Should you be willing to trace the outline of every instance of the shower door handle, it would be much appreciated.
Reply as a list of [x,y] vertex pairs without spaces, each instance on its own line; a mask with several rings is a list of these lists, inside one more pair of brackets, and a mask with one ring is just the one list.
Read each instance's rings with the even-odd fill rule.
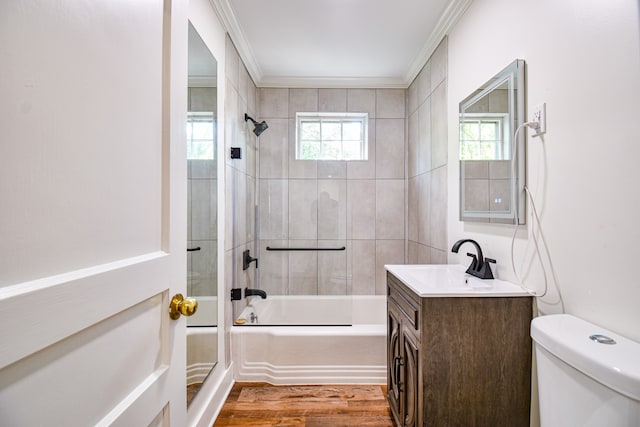
[[170,319],[177,320],[181,315],[188,316],[194,315],[197,310],[198,306],[198,301],[194,298],[184,298],[182,294],[175,294],[170,303],[169,309]]

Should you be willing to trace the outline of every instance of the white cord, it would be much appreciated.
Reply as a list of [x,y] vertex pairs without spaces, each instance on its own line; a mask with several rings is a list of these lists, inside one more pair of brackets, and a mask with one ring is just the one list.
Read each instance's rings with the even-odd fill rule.
[[[520,223],[519,213],[516,208],[516,225],[512,236],[511,245],[511,263],[514,274],[521,288],[531,295],[540,298],[544,297],[548,292],[548,278],[540,250],[539,244],[534,227],[537,223],[540,235],[546,256],[558,294],[562,312],[564,312],[564,304],[560,289],[557,285],[558,281],[546,240],[543,233],[540,219],[533,196],[528,187],[524,184],[523,189],[531,205],[531,233],[534,244],[536,254],[542,270],[544,281],[544,288],[542,293],[536,293],[535,290],[526,287],[515,266],[515,239]],[[515,176],[515,160],[517,157],[517,151],[518,147],[517,140],[517,134],[522,128],[527,127],[535,129],[539,125],[537,121],[532,122],[526,122],[521,124],[514,133],[513,143],[514,145],[512,163],[512,176]]]

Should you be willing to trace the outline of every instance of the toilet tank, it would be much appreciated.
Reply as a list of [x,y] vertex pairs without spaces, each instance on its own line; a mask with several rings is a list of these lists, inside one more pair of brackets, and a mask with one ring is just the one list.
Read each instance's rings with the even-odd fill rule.
[[[542,316],[534,319],[531,326],[531,335],[534,341],[537,366],[541,427],[578,427],[636,427],[640,426],[640,344],[573,316],[563,314]],[[616,344],[608,343],[607,337],[614,340]]]

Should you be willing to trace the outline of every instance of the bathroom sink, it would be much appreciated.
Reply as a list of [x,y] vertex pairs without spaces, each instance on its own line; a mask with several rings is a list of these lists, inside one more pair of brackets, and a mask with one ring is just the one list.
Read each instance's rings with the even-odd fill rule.
[[497,279],[483,280],[465,273],[466,267],[461,265],[452,264],[438,265],[427,265],[417,264],[415,265],[385,265],[385,269],[391,273],[421,297],[442,297],[449,296],[458,297],[481,296],[487,297],[508,296],[526,296],[529,294],[519,286],[510,282]]

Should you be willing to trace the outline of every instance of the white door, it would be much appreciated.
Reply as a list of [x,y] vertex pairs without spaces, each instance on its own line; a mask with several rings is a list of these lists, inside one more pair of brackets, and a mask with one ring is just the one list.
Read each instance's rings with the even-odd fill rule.
[[169,320],[168,309],[172,294],[185,291],[186,263],[186,164],[184,142],[186,107],[186,6],[182,0],[115,1],[111,0],[4,0],[0,2],[0,426],[105,426],[186,425],[184,318]]

